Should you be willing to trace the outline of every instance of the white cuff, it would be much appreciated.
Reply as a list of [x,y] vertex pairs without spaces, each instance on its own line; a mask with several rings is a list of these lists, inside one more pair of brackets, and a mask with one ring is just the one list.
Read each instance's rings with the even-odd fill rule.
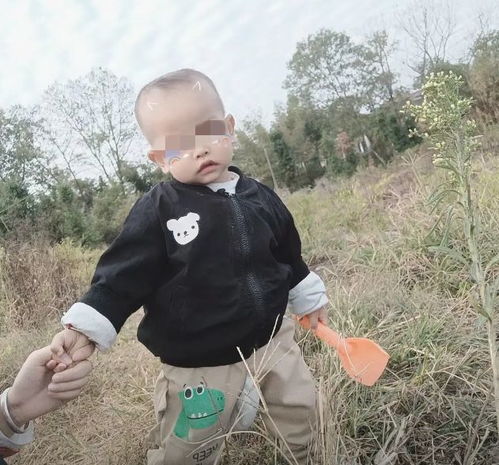
[[4,447],[15,450],[33,441],[34,439],[34,424],[31,420],[25,428],[17,428],[14,423],[10,415],[7,403],[7,396],[10,388],[8,388],[0,395],[0,415],[2,415],[8,427],[12,432],[13,434],[8,437],[6,436],[0,431],[0,447]]
[[294,287],[289,292],[288,308],[290,312],[296,315],[302,316],[312,312],[322,307],[328,303],[325,286],[321,278],[314,272],[311,271],[308,275]]
[[34,440],[34,422],[30,421],[28,426],[25,432],[21,433],[15,433],[8,438],[0,431],[0,447],[4,447],[8,449],[16,450],[30,443]]
[[65,326],[70,324],[73,328],[88,337],[89,340],[95,342],[97,348],[101,351],[106,351],[112,346],[116,339],[117,333],[114,327],[110,321],[93,307],[81,302],[77,302],[71,306],[69,310],[65,313],[61,319],[61,323]]

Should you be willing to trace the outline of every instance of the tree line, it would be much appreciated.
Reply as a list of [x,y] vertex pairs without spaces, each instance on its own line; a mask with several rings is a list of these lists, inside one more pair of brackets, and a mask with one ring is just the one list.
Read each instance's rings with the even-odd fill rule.
[[[283,85],[287,92],[286,102],[276,106],[273,120],[267,129],[258,116],[244,120],[236,131],[235,163],[248,174],[273,187],[294,190],[313,185],[321,177],[333,178],[352,175],[359,166],[385,165],[408,148],[420,143],[421,139],[414,135],[415,120],[401,111],[407,100],[418,103],[421,87],[429,73],[450,70],[464,79],[463,96],[473,97],[474,118],[485,126],[497,125],[499,116],[499,31],[483,23],[464,56],[455,63],[448,60],[447,45],[456,30],[450,15],[431,15],[427,5],[405,17],[402,26],[414,44],[414,54],[406,65],[416,75],[411,87],[402,87],[392,65],[399,45],[383,30],[372,33],[359,43],[344,33],[323,28],[297,44],[293,55],[287,64],[287,75]],[[162,173],[144,159],[145,147],[133,116],[134,88],[128,80],[100,67],[77,79],[54,83],[45,90],[39,104],[28,108],[17,105],[0,110],[0,238],[26,240],[37,236],[55,243],[68,238],[92,246],[111,241],[116,235],[124,217],[135,199],[165,177]]]

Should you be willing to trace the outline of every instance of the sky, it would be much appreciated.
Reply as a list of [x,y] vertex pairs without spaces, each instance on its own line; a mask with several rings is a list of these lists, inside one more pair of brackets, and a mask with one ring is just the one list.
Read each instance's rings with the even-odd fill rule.
[[[401,50],[396,58],[395,69],[400,71],[402,84],[409,85],[412,78],[403,63],[412,47],[400,27],[400,18],[414,7],[414,0],[202,0],[100,0],[0,0],[2,14],[0,18],[0,68],[2,72],[0,91],[0,107],[5,108],[15,104],[32,105],[39,101],[44,90],[55,81],[63,82],[86,74],[94,67],[101,66],[130,80],[136,92],[149,81],[167,72],[186,67],[198,69],[212,78],[223,100],[227,111],[233,114],[237,121],[259,115],[266,126],[272,119],[275,104],[286,102],[286,91],[281,87],[287,73],[286,64],[292,57],[298,43],[323,27],[345,33],[360,43],[369,32],[385,28],[393,39],[399,41]],[[458,58],[464,51],[477,24],[478,12],[484,12],[493,27],[499,27],[493,6],[495,0],[452,0],[457,28],[449,46],[451,58]]]

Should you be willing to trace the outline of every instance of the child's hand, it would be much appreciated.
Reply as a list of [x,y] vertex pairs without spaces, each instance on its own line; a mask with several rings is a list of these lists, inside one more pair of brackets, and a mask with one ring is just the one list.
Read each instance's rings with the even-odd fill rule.
[[328,321],[328,319],[326,307],[322,307],[322,308],[316,310],[308,314],[307,315],[309,319],[310,325],[312,330],[316,330],[318,325],[318,321],[319,321],[325,325],[327,325]]
[[85,360],[92,354],[95,348],[95,344],[88,339],[84,334],[72,329],[65,329],[54,336],[50,348],[52,355],[52,360],[47,363],[47,368],[54,370],[56,372],[62,371],[68,367],[73,363]]

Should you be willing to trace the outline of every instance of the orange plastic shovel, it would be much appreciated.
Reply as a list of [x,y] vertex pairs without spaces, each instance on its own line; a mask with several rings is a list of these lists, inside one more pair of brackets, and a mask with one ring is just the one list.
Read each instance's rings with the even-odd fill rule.
[[[388,362],[389,356],[378,344],[371,340],[366,338],[343,338],[336,332],[319,321],[317,328],[313,333],[318,337],[332,347],[336,349],[341,363],[348,375],[357,381],[368,386],[372,386],[379,378],[383,372]],[[305,316],[300,319],[296,318],[303,327],[307,329],[311,329],[308,316]]]

